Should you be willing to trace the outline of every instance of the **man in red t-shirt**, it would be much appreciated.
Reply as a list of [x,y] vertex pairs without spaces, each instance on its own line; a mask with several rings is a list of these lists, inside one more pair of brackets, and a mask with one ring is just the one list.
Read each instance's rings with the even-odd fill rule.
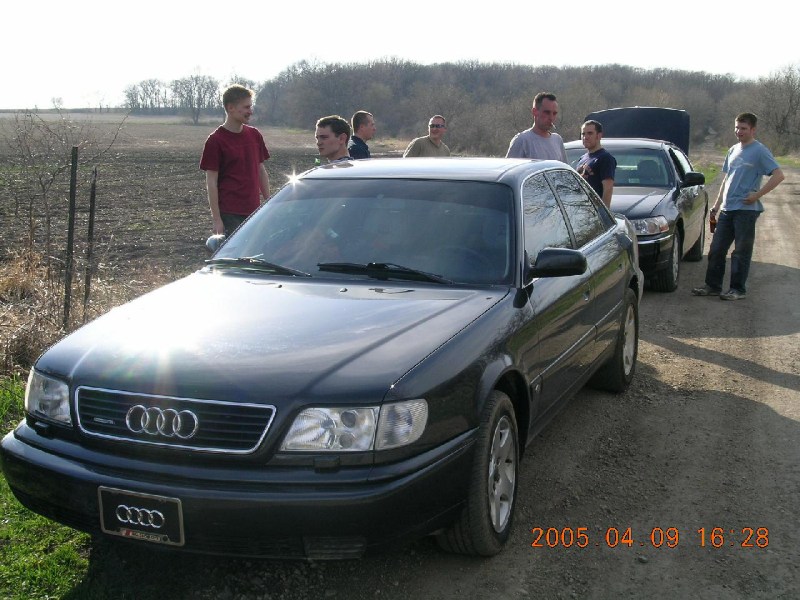
[[264,163],[270,156],[262,135],[257,128],[247,125],[253,113],[253,100],[254,92],[240,85],[232,85],[224,91],[222,99],[226,114],[225,122],[206,139],[199,167],[205,171],[208,199],[211,212],[213,233],[229,235],[253,212],[259,207],[261,196],[266,201],[269,197],[269,179]]

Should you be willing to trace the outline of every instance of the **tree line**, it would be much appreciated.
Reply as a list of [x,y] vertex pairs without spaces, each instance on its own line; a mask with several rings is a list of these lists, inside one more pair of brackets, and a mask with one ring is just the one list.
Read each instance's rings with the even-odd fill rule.
[[472,61],[426,65],[395,58],[356,63],[296,62],[268,81],[258,82],[237,76],[223,83],[212,77],[197,74],[167,83],[151,79],[129,86],[125,91],[125,107],[133,113],[185,113],[197,124],[202,115],[221,115],[220,90],[231,83],[240,83],[257,91],[255,123],[309,129],[320,116],[337,113],[348,118],[355,110],[364,109],[374,114],[379,128],[378,135],[407,138],[424,134],[429,116],[442,113],[448,120],[448,145],[459,154],[504,155],[511,136],[531,125],[530,104],[537,91],[549,91],[558,95],[561,113],[557,126],[564,139],[578,139],[580,126],[586,114],[602,109],[626,106],[660,106],[683,109],[691,115],[692,144],[708,141],[726,146],[732,143],[733,117],[744,110],[759,115],[759,137],[778,155],[800,148],[800,66],[789,66],[756,80],[740,80],[733,75],[666,69],[642,69],[617,64],[575,67],[536,66]]

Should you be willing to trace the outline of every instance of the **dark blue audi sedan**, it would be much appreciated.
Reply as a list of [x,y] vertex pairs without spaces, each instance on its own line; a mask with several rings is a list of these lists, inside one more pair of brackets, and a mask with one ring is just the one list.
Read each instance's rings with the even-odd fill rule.
[[561,163],[508,159],[375,159],[329,164],[297,176],[227,239],[201,270],[109,312],[46,350],[31,370],[25,398],[26,419],[2,440],[2,469],[15,496],[30,509],[74,528],[136,543],[205,553],[321,559],[358,556],[373,546],[434,534],[446,550],[487,557],[500,551],[510,534],[524,448],[559,408],[587,382],[615,392],[624,391],[634,375],[638,344],[638,306],[642,288],[635,233],[627,219],[613,217],[570,166]]

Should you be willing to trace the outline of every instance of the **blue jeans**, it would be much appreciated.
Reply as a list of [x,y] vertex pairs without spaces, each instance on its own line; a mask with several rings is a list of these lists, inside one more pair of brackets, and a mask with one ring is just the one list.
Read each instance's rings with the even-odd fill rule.
[[708,286],[716,290],[721,290],[725,271],[727,253],[731,245],[735,242],[734,250],[731,256],[731,269],[730,288],[742,292],[746,292],[746,282],[749,271],[755,239],[755,229],[756,221],[760,215],[760,211],[744,210],[723,211],[718,214],[718,220],[708,255],[708,264],[705,281]]

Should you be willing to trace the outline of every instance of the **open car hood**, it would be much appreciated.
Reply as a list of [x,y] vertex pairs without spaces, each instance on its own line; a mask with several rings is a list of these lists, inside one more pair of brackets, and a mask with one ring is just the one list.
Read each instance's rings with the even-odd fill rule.
[[608,109],[594,112],[587,115],[585,120],[595,120],[602,123],[604,138],[647,138],[671,142],[680,148],[688,155],[690,138],[690,117],[686,111],[677,109],[657,107],[627,107]]

